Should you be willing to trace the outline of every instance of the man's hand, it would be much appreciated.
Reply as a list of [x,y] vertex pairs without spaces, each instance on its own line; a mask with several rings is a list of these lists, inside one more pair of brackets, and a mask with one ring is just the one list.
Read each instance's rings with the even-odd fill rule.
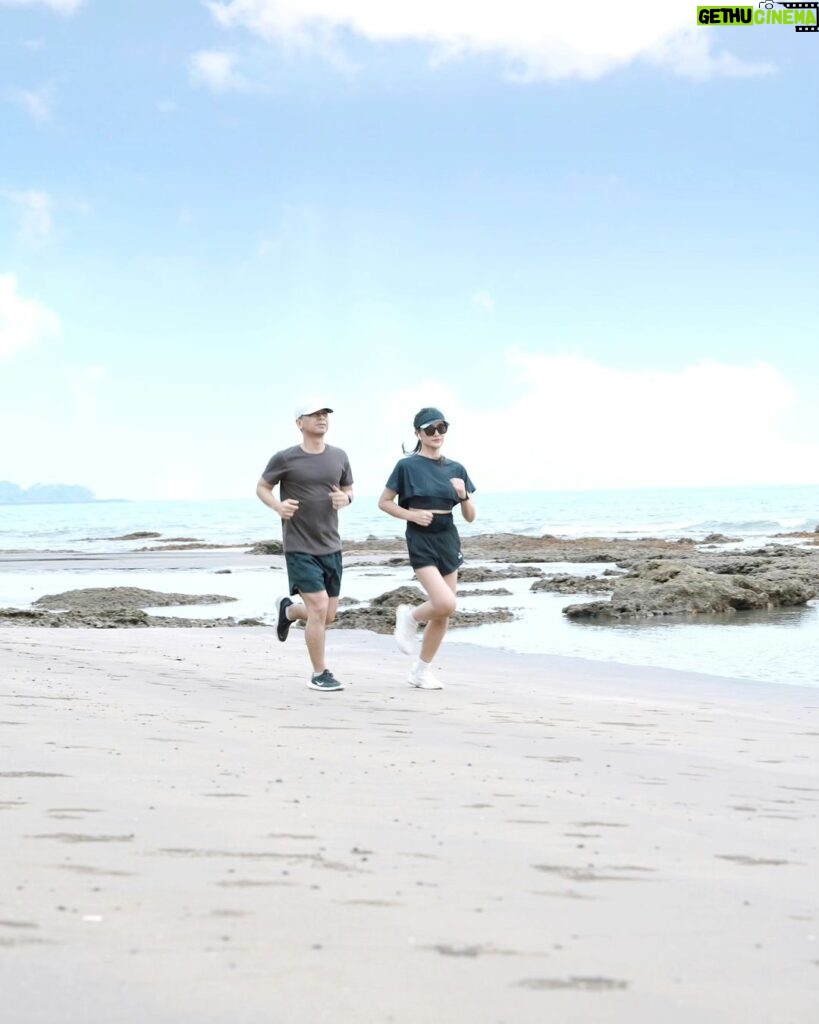
[[410,510],[411,516],[410,521],[420,526],[425,527],[429,526],[433,519],[433,512],[429,510],[417,509]]
[[277,509],[278,513],[283,520],[288,520],[292,519],[298,510],[299,502],[294,499],[287,499],[280,502]]
[[450,482],[454,489],[460,500],[464,500],[468,497],[464,480],[461,478],[450,478]]
[[333,486],[333,487],[329,494],[334,509],[338,510],[345,507],[351,503],[347,493],[342,490],[337,486]]

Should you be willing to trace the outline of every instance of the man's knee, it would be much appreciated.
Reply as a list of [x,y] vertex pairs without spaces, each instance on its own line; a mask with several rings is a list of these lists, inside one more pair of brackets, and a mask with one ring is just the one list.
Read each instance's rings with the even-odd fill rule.
[[307,609],[308,618],[315,618],[324,620],[327,616],[330,604],[328,595],[325,593],[312,593],[303,595],[304,602]]

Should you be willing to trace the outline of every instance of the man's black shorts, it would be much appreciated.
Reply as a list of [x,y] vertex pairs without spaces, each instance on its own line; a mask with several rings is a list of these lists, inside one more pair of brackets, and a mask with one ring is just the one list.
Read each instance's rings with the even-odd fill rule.
[[451,515],[435,515],[429,527],[422,527],[412,523],[407,523],[406,538],[410,564],[415,569],[434,565],[444,577],[457,570],[463,562],[460,538]]
[[317,555],[300,552],[286,552],[285,557],[291,596],[300,593],[313,593],[326,591],[329,597],[338,597],[340,593],[342,573],[342,555],[340,551],[329,554]]

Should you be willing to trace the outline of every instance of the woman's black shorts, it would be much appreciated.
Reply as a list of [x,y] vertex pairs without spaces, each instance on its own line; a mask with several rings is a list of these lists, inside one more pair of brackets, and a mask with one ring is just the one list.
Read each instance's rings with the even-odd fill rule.
[[435,515],[431,523],[427,528],[411,523],[407,523],[406,540],[410,563],[414,569],[430,566],[434,566],[445,576],[457,570],[463,561],[460,538],[451,515]]

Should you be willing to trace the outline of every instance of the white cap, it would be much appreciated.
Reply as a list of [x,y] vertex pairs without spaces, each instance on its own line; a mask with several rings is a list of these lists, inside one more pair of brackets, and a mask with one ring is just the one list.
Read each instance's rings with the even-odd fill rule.
[[305,415],[309,415],[321,411],[325,411],[332,413],[333,409],[327,404],[313,398],[309,398],[298,405],[295,410],[295,418],[298,419]]

